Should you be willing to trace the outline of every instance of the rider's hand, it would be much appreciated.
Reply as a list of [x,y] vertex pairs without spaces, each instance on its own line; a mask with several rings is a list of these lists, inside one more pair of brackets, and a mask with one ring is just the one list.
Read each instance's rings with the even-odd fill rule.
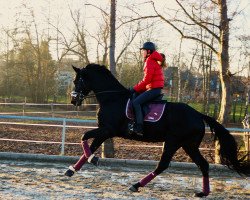
[[134,87],[130,87],[129,90],[131,94],[135,93],[136,91],[132,88]]

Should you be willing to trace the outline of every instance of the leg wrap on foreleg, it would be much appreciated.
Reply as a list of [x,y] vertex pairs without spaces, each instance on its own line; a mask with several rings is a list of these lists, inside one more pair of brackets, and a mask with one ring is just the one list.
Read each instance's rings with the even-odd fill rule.
[[88,144],[87,140],[85,140],[81,142],[84,154],[88,159],[92,154],[92,153]]
[[147,184],[157,176],[156,173],[152,172],[150,173],[145,177],[139,181],[141,187],[143,187]]
[[84,154],[87,159],[89,163],[91,163],[96,166],[98,166],[99,162],[99,158],[97,157],[93,154],[92,153],[87,141],[88,140],[84,140],[83,142],[82,140],[82,146]]
[[78,161],[73,167],[75,170],[75,171],[79,171],[85,163],[87,161],[87,157],[84,155],[82,155],[80,159]]

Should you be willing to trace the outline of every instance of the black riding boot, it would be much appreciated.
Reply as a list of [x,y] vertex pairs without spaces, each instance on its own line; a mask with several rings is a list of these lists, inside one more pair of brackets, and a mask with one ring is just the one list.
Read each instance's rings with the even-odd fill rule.
[[133,127],[132,132],[138,135],[141,135],[142,137],[143,133],[143,116],[142,111],[140,106],[136,106],[138,107],[134,107],[135,121],[135,123]]

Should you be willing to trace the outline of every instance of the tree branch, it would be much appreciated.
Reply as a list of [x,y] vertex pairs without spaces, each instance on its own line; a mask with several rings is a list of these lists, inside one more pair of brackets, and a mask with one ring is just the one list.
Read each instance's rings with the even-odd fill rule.
[[213,4],[218,5],[218,3],[214,0],[210,0]]
[[151,15],[153,16],[144,16],[132,19],[128,21],[124,22],[121,23],[116,29],[116,30],[119,29],[122,25],[132,22],[144,19],[153,18],[157,18],[160,16],[156,15]]
[[[158,17],[159,17],[164,21],[174,28],[177,32],[178,31],[182,38],[189,39],[191,39],[199,42],[209,47],[214,53],[218,54],[217,50],[212,46],[206,42],[200,39],[193,36],[190,36],[184,35],[183,31],[182,31],[176,26],[164,17],[158,13],[155,7],[153,1],[152,3],[153,7]],[[217,35],[216,37],[218,37]]]
[[92,4],[91,4],[88,3],[84,5],[88,6],[92,6],[98,9],[107,16],[106,17],[110,16],[109,15],[108,13],[99,7],[96,6]]
[[132,35],[131,39],[127,42],[125,46],[122,50],[118,56],[116,60],[116,62],[117,64],[122,55],[126,50],[128,47],[132,42],[136,36],[139,32],[138,28],[135,33],[135,34]]
[[[186,10],[181,3],[177,0],[176,1],[181,8],[188,17],[196,24],[206,30],[215,38],[219,41],[220,39],[216,34],[207,27],[203,25],[203,24],[192,17]],[[155,10],[155,7],[154,8]]]

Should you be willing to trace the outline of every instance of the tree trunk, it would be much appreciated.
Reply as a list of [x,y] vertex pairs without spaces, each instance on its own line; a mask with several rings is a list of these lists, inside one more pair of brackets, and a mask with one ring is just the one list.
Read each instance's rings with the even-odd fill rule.
[[[115,32],[116,12],[116,0],[111,0],[110,15],[110,53],[109,57],[110,65],[110,70],[113,75],[116,76],[116,72],[115,53]],[[114,158],[114,148],[113,139],[111,138],[105,141],[102,146],[102,157]]]
[[244,115],[245,117],[248,113],[249,114],[248,110],[250,98],[250,61],[249,61],[248,76],[248,81],[246,85],[246,89],[245,96],[246,94],[245,103]]
[[[210,54],[208,62],[210,63],[208,64],[209,66],[208,78],[207,85],[207,98],[206,109],[206,113],[209,114],[210,112],[211,91],[211,87],[210,82],[211,82],[211,78],[212,64],[213,54],[212,50],[210,50]],[[213,43],[213,38],[212,40],[212,45]]]
[[116,70],[115,55],[115,51],[116,35],[115,27],[116,19],[116,0],[111,0],[110,15],[110,57],[109,55],[110,63],[110,70],[112,74],[116,76]]
[[[219,122],[225,125],[229,122],[230,117],[231,105],[231,74],[229,70],[229,20],[227,16],[227,1],[225,0],[218,0],[218,4],[220,12],[220,48],[218,54],[217,54],[220,65],[219,67],[221,86],[222,93],[221,100],[220,111],[218,119]],[[219,152],[220,148],[219,144],[218,146],[218,141],[216,141],[215,146],[215,163],[221,163],[218,152]]]
[[218,55],[219,62],[220,64],[219,68],[221,84],[222,93],[220,111],[218,119],[218,121],[224,125],[228,123],[230,118],[231,104],[231,74],[229,70],[229,20],[227,16],[227,1],[225,0],[219,0],[218,3],[219,3],[220,15],[221,22],[220,27],[220,49]]
[[182,93],[181,78],[181,58],[182,42],[182,38],[181,38],[179,46],[179,51],[177,64],[178,66],[178,83],[177,98],[177,102],[181,102],[182,100]]
[[[201,48],[201,63],[200,61],[202,68],[203,79],[202,83],[203,81],[202,88],[203,99],[202,108],[202,113],[205,114],[206,112],[207,95],[207,87],[205,86],[207,86],[206,82],[207,84],[206,80],[207,82],[207,77],[205,61],[205,47],[202,43]],[[202,35],[202,30],[201,33]]]

